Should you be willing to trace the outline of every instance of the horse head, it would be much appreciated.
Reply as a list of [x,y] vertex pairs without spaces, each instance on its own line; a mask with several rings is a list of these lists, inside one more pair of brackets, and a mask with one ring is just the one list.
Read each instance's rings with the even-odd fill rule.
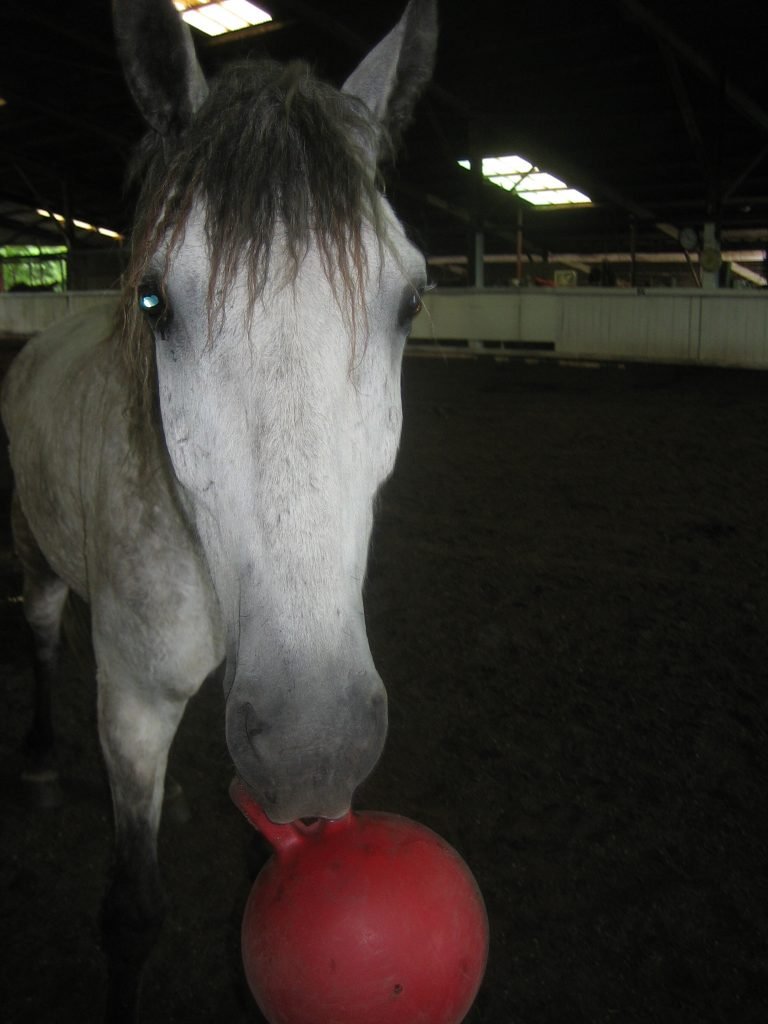
[[347,811],[355,789],[373,768],[383,747],[387,727],[386,692],[372,660],[366,632],[362,594],[377,490],[392,471],[401,429],[400,366],[406,338],[426,283],[424,259],[408,240],[377,184],[377,164],[409,119],[415,101],[432,72],[436,33],[435,0],[412,0],[396,27],[368,54],[340,91],[317,80],[303,64],[280,66],[268,61],[234,66],[206,84],[187,28],[168,0],[115,0],[116,34],[129,87],[151,130],[144,144],[143,187],[125,296],[126,338],[146,361],[178,501],[198,541],[218,601],[225,644],[226,737],[237,772],[275,822],[307,816],[338,817]]

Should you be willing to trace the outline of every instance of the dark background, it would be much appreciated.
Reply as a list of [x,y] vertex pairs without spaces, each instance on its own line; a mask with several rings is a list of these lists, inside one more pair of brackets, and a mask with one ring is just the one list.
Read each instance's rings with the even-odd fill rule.
[[[366,591],[371,647],[390,694],[391,728],[385,755],[357,804],[406,814],[431,826],[456,846],[474,870],[487,902],[492,941],[488,975],[468,1022],[472,1024],[762,1024],[768,1017],[767,613],[766,474],[768,467],[768,377],[757,373],[631,366],[594,368],[407,358],[404,373],[405,432],[397,469],[381,499]],[[17,576],[5,520],[1,521],[0,836],[2,963],[0,1018],[6,1024],[99,1020],[105,986],[96,925],[110,845],[110,806],[96,739],[94,687],[71,660],[55,705],[66,804],[46,814],[26,807],[18,786],[19,748],[29,721],[31,697]],[[186,789],[193,816],[186,825],[164,822],[159,850],[173,908],[146,975],[145,1024],[259,1021],[240,973],[238,926],[249,884],[249,828],[226,798],[232,770],[224,745],[222,694],[211,688],[192,701],[172,753],[172,771]],[[7,508],[9,478],[4,469],[2,509]]]
[[[570,368],[408,358],[404,376],[405,432],[398,468],[382,497],[366,589],[371,646],[390,693],[391,729],[385,756],[358,802],[423,820],[453,843],[473,868],[487,901],[493,943],[487,977],[470,1024],[763,1024],[768,1018],[767,647],[768,377],[757,373],[649,367]],[[505,2],[442,0],[437,73],[387,185],[395,206],[428,256],[464,255],[480,218],[489,254],[514,252],[517,205],[490,185],[478,196],[454,162],[469,154],[520,151],[594,196],[592,211],[524,213],[526,253],[628,251],[681,253],[673,231],[715,219],[725,245],[764,248],[768,241],[768,7],[686,0]],[[55,708],[66,805],[45,815],[27,806],[19,786],[20,746],[31,716],[31,678],[7,520],[10,479],[5,461],[0,472],[0,1010],[2,1024],[99,1021],[105,988],[97,922],[110,846],[111,810],[96,738],[94,686],[71,656]],[[115,60],[107,0],[0,4],[0,233],[1,243],[60,241],[33,212],[38,205],[121,231],[130,225],[131,199],[122,190],[126,159],[142,131]],[[160,854],[173,908],[146,977],[145,1024],[258,1022],[239,967],[239,921],[249,885],[249,829],[225,795],[232,771],[224,744],[222,694],[207,688],[191,704],[171,756],[193,810],[189,824],[164,823]],[[277,31],[217,47],[197,38],[206,70],[242,56],[304,57],[337,83],[401,14],[399,2],[274,0]],[[72,233],[69,241],[108,265],[103,241]]]
[[[682,254],[675,231],[716,221],[726,248],[760,249],[768,246],[768,6],[755,0],[579,0],[439,0],[440,32],[436,73],[387,183],[396,209],[428,256],[465,256],[470,226],[483,219],[488,253],[514,253],[518,203],[491,184],[478,193],[456,162],[476,152],[483,156],[519,153],[588,194],[597,204],[590,210],[538,211],[525,204],[525,247],[535,261],[554,253],[628,252],[633,231],[637,251]],[[8,101],[0,110],[0,240],[60,241],[55,228],[33,214],[37,206],[125,233],[132,219],[130,196],[123,192],[126,161],[144,130],[116,62],[109,0],[6,0],[0,7],[0,95]],[[200,59],[209,76],[229,60],[268,56],[281,60],[304,58],[327,80],[341,85],[363,55],[399,20],[405,0],[362,3],[358,0],[263,0],[275,20],[269,30],[216,40],[194,33]],[[70,242],[79,248],[102,250],[113,242],[73,230]]]

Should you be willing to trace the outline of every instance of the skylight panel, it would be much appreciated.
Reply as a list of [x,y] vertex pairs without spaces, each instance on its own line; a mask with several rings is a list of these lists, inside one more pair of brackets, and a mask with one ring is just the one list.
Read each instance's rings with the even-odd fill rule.
[[[509,192],[513,192],[520,198],[536,206],[591,205],[592,201],[585,193],[571,187],[551,173],[542,170],[520,155],[509,155],[498,157],[485,157],[482,161],[483,175],[493,184]],[[470,170],[470,160],[460,160],[459,165]]]
[[483,158],[483,172],[485,176],[490,177],[505,175],[516,175],[525,174],[534,169],[532,164],[521,156],[506,156],[504,157],[489,157]]
[[269,14],[247,0],[174,0],[175,8],[181,12],[183,19],[195,28],[210,36],[218,36],[268,22],[272,20]]
[[537,171],[533,172],[525,176],[522,186],[524,191],[528,192],[550,190],[558,190],[566,187],[564,182],[549,173]]
[[516,187],[522,179],[522,175],[503,175],[499,176],[489,176],[489,181],[507,191],[514,191]]
[[542,206],[560,204],[561,201],[559,197],[563,193],[559,190],[537,190],[539,191],[523,192],[518,193],[521,198],[533,205]]
[[517,192],[520,197],[533,205],[544,206],[582,205],[590,203],[589,198],[576,190],[568,189],[560,189],[556,190],[543,190],[527,192]]

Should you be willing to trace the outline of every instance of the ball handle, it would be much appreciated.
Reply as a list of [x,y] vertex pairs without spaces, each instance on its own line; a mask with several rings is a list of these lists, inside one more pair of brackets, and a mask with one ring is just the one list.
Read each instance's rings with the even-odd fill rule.
[[354,819],[351,811],[341,818],[333,820],[319,819],[309,824],[300,820],[284,824],[275,823],[270,819],[262,808],[254,801],[245,784],[239,777],[235,777],[230,784],[229,794],[234,803],[251,825],[259,831],[274,849],[278,857],[286,857],[296,852],[308,843],[316,841],[331,832],[335,832],[352,827]]

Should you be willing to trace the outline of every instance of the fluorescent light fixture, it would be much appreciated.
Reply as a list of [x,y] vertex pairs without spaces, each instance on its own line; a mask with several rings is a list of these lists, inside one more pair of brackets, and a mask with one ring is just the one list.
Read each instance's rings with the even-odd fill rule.
[[[569,186],[558,178],[534,165],[519,154],[497,157],[485,157],[482,161],[483,174],[490,182],[507,191],[513,192],[520,198],[535,206],[554,206],[591,205],[592,201],[587,195]],[[470,160],[460,160],[459,165],[466,169],[470,169]]]
[[[72,224],[77,228],[84,231],[95,232],[106,237],[115,239],[122,240],[123,236],[119,233],[110,229],[96,226],[84,221],[77,219],[73,219]],[[63,215],[40,208],[35,211],[37,215],[43,218],[55,220],[58,224],[63,224],[67,221]]]
[[43,209],[37,209],[36,212],[40,217],[53,219],[60,223],[64,223],[65,219],[63,215],[54,213]]
[[216,36],[272,21],[271,15],[247,0],[174,0],[175,6],[187,23],[207,35]]

